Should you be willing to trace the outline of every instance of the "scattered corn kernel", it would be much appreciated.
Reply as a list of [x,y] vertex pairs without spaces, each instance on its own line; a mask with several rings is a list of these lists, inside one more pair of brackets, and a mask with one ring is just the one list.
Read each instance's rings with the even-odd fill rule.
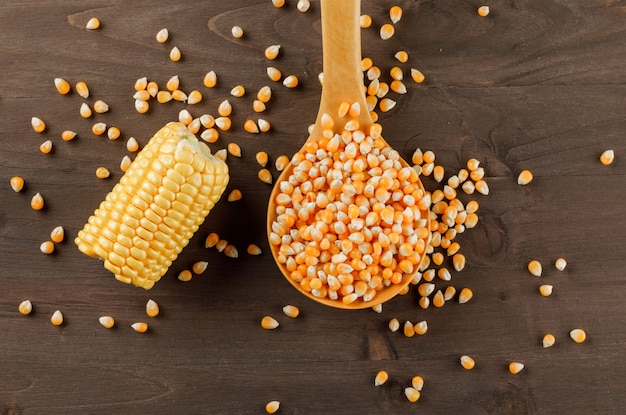
[[413,325],[410,321],[406,321],[404,324],[403,329],[403,333],[405,337],[413,337],[415,334],[415,330]]
[[277,82],[282,78],[282,74],[280,70],[274,67],[269,66],[271,67],[267,67],[266,72],[268,76],[272,81]]
[[288,88],[294,88],[298,86],[299,81],[296,75],[288,75],[283,81],[283,85]]
[[510,362],[508,366],[509,372],[512,374],[517,374],[521,372],[524,368],[526,366],[522,363],[518,362]]
[[156,97],[157,94],[159,90],[159,88],[158,84],[154,81],[150,81],[146,86],[146,88],[149,93],[151,97]]
[[542,296],[547,297],[551,295],[553,291],[553,286],[548,284],[544,284],[539,287],[539,291]]
[[222,239],[221,239],[216,243],[215,247],[218,252],[223,252],[226,247],[228,246],[228,242],[226,240]]
[[379,107],[382,112],[387,112],[394,108],[396,105],[396,101],[393,100],[389,98],[383,98],[379,103]]
[[519,173],[517,181],[519,185],[525,185],[529,183],[533,180],[533,173],[528,170],[523,170]]
[[241,149],[239,145],[235,143],[230,143],[227,145],[227,149],[230,154],[236,157],[241,157]]
[[172,98],[177,101],[182,102],[186,101],[188,97],[186,93],[179,89],[172,92]]
[[144,333],[148,331],[148,324],[144,322],[136,322],[131,325],[131,326],[134,331],[140,333]]
[[19,192],[23,189],[24,185],[25,182],[23,178],[19,176],[15,176],[10,179],[10,183],[11,187],[14,192]]
[[382,303],[378,303],[380,304],[376,304],[371,307],[373,311],[379,314],[381,314],[383,310],[383,306]]
[[213,70],[206,73],[203,79],[203,84],[208,88],[212,88],[216,86],[217,82],[217,76],[216,74]]
[[278,156],[275,161],[275,166],[278,171],[283,171],[286,166],[287,166],[289,162],[289,158],[287,156],[284,155]]
[[208,262],[206,261],[196,261],[192,266],[192,270],[194,274],[199,275],[205,272],[208,266]]
[[399,330],[400,326],[399,320],[397,318],[393,318],[389,321],[388,326],[391,332],[396,332]]
[[585,331],[582,329],[577,328],[570,331],[570,335],[571,339],[577,343],[581,343],[585,341],[587,336]]
[[41,144],[39,148],[42,154],[48,154],[52,151],[53,145],[53,144],[51,140],[46,140]]
[[120,169],[122,172],[126,172],[129,168],[132,163],[132,160],[126,154],[122,159],[120,163]]
[[230,202],[241,200],[242,196],[242,194],[240,190],[238,189],[233,189],[229,194],[227,200]]
[[566,260],[563,258],[558,258],[555,262],[555,267],[557,270],[562,271],[566,268],[567,264]]
[[215,246],[220,239],[218,234],[214,232],[211,232],[207,237],[205,241],[205,248],[210,248]]
[[154,317],[158,315],[160,311],[158,304],[153,300],[149,299],[147,302],[145,307],[146,313],[149,317]]
[[96,170],[96,177],[100,179],[105,179],[109,177],[110,177],[110,171],[105,167],[98,167]]
[[257,124],[254,120],[249,119],[244,122],[244,130],[249,133],[254,134],[258,134],[260,131]]
[[58,326],[62,325],[64,320],[63,314],[62,314],[60,310],[56,310],[52,315],[50,320],[53,325]]
[[129,152],[137,152],[139,149],[139,144],[137,140],[133,137],[131,137],[127,140],[126,145],[126,147]]
[[56,226],[51,232],[50,237],[52,241],[52,242],[59,243],[63,241],[64,240],[65,232],[63,227],[61,226]]
[[244,29],[239,26],[233,26],[231,29],[231,33],[233,37],[239,39],[243,37],[244,35]]
[[273,60],[277,58],[281,47],[280,45],[271,45],[266,48],[264,52],[265,57],[269,60]]
[[391,21],[395,24],[396,23],[400,21],[402,17],[402,8],[399,6],[395,5],[390,8],[389,13]]
[[187,102],[189,105],[193,105],[197,104],[202,101],[202,93],[197,90],[193,90],[188,94],[187,98]]
[[402,63],[406,63],[408,60],[408,54],[406,51],[402,50],[397,52],[396,53],[394,56],[398,61]]
[[111,140],[115,140],[119,138],[121,134],[119,128],[115,127],[109,127],[107,131],[107,137]]
[[[280,401],[274,400],[267,403],[265,409],[268,414],[272,414],[276,413],[279,409],[280,405]],[[284,0],[280,0],[283,4],[284,4]],[[273,2],[278,2],[277,0],[273,0]],[[281,6],[276,6],[279,7],[283,7]]]
[[80,107],[79,114],[80,112],[81,117],[86,118],[87,118],[91,117],[92,113],[92,111],[88,104],[84,103],[82,103]]
[[308,11],[310,7],[310,1],[308,0],[298,0],[296,7],[298,11],[303,12],[303,13]]
[[272,177],[271,173],[268,169],[264,168],[258,171],[258,178],[263,182],[269,184],[271,184],[273,180]]
[[289,317],[293,318],[297,318],[299,315],[300,311],[297,306],[291,305],[285,305],[282,310],[283,310],[283,313]]
[[404,393],[407,399],[411,402],[416,402],[420,399],[421,395],[420,391],[419,391],[413,387],[407,387],[404,389]]
[[98,18],[96,17],[91,17],[86,24],[86,29],[91,30],[95,30],[99,28],[100,26],[100,22]]
[[542,345],[544,348],[548,348],[553,346],[555,343],[555,339],[554,335],[550,334],[546,334],[542,339]]
[[425,79],[425,77],[422,72],[414,68],[412,68],[411,71],[411,76],[413,80],[417,83],[422,83]]
[[186,282],[190,281],[192,278],[192,272],[189,270],[183,270],[178,274],[177,278],[179,281]]
[[241,97],[245,95],[245,87],[242,85],[237,85],[231,89],[230,94],[234,97]]
[[178,47],[174,46],[170,51],[169,56],[170,60],[176,62],[177,62],[181,59],[182,55],[180,50]]
[[533,260],[529,262],[527,266],[528,270],[533,276],[540,277],[542,273],[542,267],[541,263],[537,260]]
[[386,23],[381,26],[380,31],[380,38],[383,40],[387,40],[391,38],[394,34],[395,33],[395,29],[392,24]]
[[33,307],[31,301],[29,300],[24,300],[19,304],[18,309],[19,312],[24,315],[29,315],[32,311]]
[[365,29],[370,27],[372,24],[372,20],[371,16],[367,14],[362,14],[364,15],[360,15],[359,23],[361,28]]
[[270,316],[264,316],[261,321],[261,325],[263,329],[271,330],[276,328],[280,325],[279,324],[277,320]]
[[268,159],[268,155],[267,153],[263,151],[260,151],[256,153],[255,158],[258,164],[264,167],[267,165]]
[[257,122],[260,132],[264,133],[269,131],[271,127],[270,123],[267,120],[260,118],[257,121]]
[[374,382],[375,386],[380,386],[387,382],[389,376],[387,372],[383,370],[381,370],[376,374]]
[[247,248],[247,253],[250,255],[260,255],[262,252],[261,248],[258,245],[254,244],[249,244]]
[[412,387],[421,392],[423,388],[424,384],[424,379],[422,378],[423,377],[418,375],[413,377],[411,382],[412,386]]
[[477,11],[477,12],[479,16],[484,17],[488,15],[490,11],[490,10],[489,6],[480,6]]
[[220,149],[215,153],[215,157],[223,161],[226,161],[227,157],[227,153],[228,154],[226,149]]
[[466,303],[472,299],[473,295],[473,294],[472,290],[466,287],[467,288],[464,288],[460,291],[458,300],[460,304]]
[[139,78],[135,81],[134,88],[137,92],[138,91],[146,89],[148,84],[148,80],[147,77],[141,77],[143,78]]
[[470,370],[474,368],[475,366],[475,361],[472,357],[465,355],[464,355],[460,357],[460,362],[463,368]]
[[113,327],[115,323],[114,318],[110,316],[102,316],[98,318],[100,324],[105,328],[109,329]]
[[46,129],[46,125],[44,121],[37,117],[32,117],[31,120],[31,125],[34,131],[38,133],[42,132]]
[[428,326],[426,321],[420,321],[414,325],[414,330],[415,334],[420,335],[424,335],[428,330]]
[[32,197],[30,204],[32,209],[36,210],[40,210],[43,209],[44,205],[44,199],[42,195],[38,192]]
[[234,245],[229,244],[227,244],[223,251],[225,255],[231,258],[238,258],[239,254],[237,249]]
[[138,113],[142,114],[146,113],[149,109],[149,104],[147,101],[139,100],[135,100],[135,109]]
[[600,162],[604,165],[609,165],[613,163],[615,155],[614,154],[614,150],[610,149],[603,152],[600,156]]
[[54,81],[55,87],[59,93],[60,94],[64,95],[69,93],[71,89],[70,83],[65,80],[66,79],[59,78],[55,78]]
[[173,98],[171,92],[162,90],[163,91],[158,91],[156,96],[157,102],[163,104],[168,102],[172,100]]
[[169,36],[169,32],[167,28],[163,28],[157,32],[156,37],[157,42],[161,43],[165,43],[168,40]]
[[76,83],[75,88],[77,92],[80,96],[84,98],[88,98],[90,94],[90,93],[89,89],[86,83],[82,81],[80,81]]

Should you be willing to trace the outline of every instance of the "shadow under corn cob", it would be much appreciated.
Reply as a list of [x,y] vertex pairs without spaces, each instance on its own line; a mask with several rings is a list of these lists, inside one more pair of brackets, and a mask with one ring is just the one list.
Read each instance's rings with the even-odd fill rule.
[[197,139],[182,123],[175,122],[168,124],[157,132],[138,155],[127,171],[90,218],[75,240],[76,245],[85,254],[103,259],[105,268],[112,272],[119,281],[149,289],[161,278],[189,241],[223,193],[229,181],[228,167],[225,162],[211,155],[208,147]]

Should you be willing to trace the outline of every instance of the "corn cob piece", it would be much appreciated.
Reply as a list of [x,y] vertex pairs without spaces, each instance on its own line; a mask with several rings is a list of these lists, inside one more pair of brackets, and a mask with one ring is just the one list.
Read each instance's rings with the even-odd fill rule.
[[75,240],[79,250],[89,256],[103,259],[105,268],[113,273],[116,279],[122,282],[149,289],[161,278],[189,241],[223,193],[229,180],[228,167],[224,162],[211,155],[207,146],[198,140],[182,123],[174,122],[168,124],[155,134],[87,222]]

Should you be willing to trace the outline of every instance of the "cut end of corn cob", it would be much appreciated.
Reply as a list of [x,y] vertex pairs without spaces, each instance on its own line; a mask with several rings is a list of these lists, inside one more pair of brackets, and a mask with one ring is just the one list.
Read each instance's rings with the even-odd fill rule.
[[168,123],[154,135],[109,194],[90,218],[75,240],[79,250],[89,256],[103,259],[105,268],[112,272],[119,281],[148,289],[163,276],[171,264],[186,245],[225,190],[229,180],[228,167],[224,162],[211,155],[207,146],[202,143],[181,123]]

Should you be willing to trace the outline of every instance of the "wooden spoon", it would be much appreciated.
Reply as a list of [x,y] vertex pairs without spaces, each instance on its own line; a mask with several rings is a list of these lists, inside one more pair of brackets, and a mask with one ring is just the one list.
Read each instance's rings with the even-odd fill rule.
[[[321,0],[321,11],[323,54],[323,84],[320,104],[316,121],[308,139],[303,148],[309,143],[320,140],[324,130],[322,119],[323,114],[331,115],[334,120],[333,131],[342,131],[347,122],[356,117],[337,117],[341,103],[358,103],[362,109],[356,119],[359,123],[359,130],[368,132],[374,123],[367,108],[361,65],[360,16],[360,0]],[[270,243],[272,254],[279,268],[287,280],[296,288],[311,299],[326,305],[346,309],[356,309],[370,307],[385,302],[404,290],[414,277],[424,257],[423,251],[420,260],[411,273],[403,275],[402,282],[389,284],[378,291],[371,301],[360,299],[345,305],[342,300],[316,296],[291,277],[286,265],[279,260],[279,246]],[[271,194],[268,207],[267,227],[268,237],[271,243],[272,227],[277,218],[277,204],[276,197],[280,192],[280,183],[288,179],[294,172],[294,165],[290,162],[278,178]],[[420,209],[422,228],[430,229],[429,216],[429,208]],[[426,247],[430,244],[430,230],[423,242]],[[400,158],[401,167],[410,167],[406,161]],[[424,192],[423,184],[417,179],[416,185]]]

